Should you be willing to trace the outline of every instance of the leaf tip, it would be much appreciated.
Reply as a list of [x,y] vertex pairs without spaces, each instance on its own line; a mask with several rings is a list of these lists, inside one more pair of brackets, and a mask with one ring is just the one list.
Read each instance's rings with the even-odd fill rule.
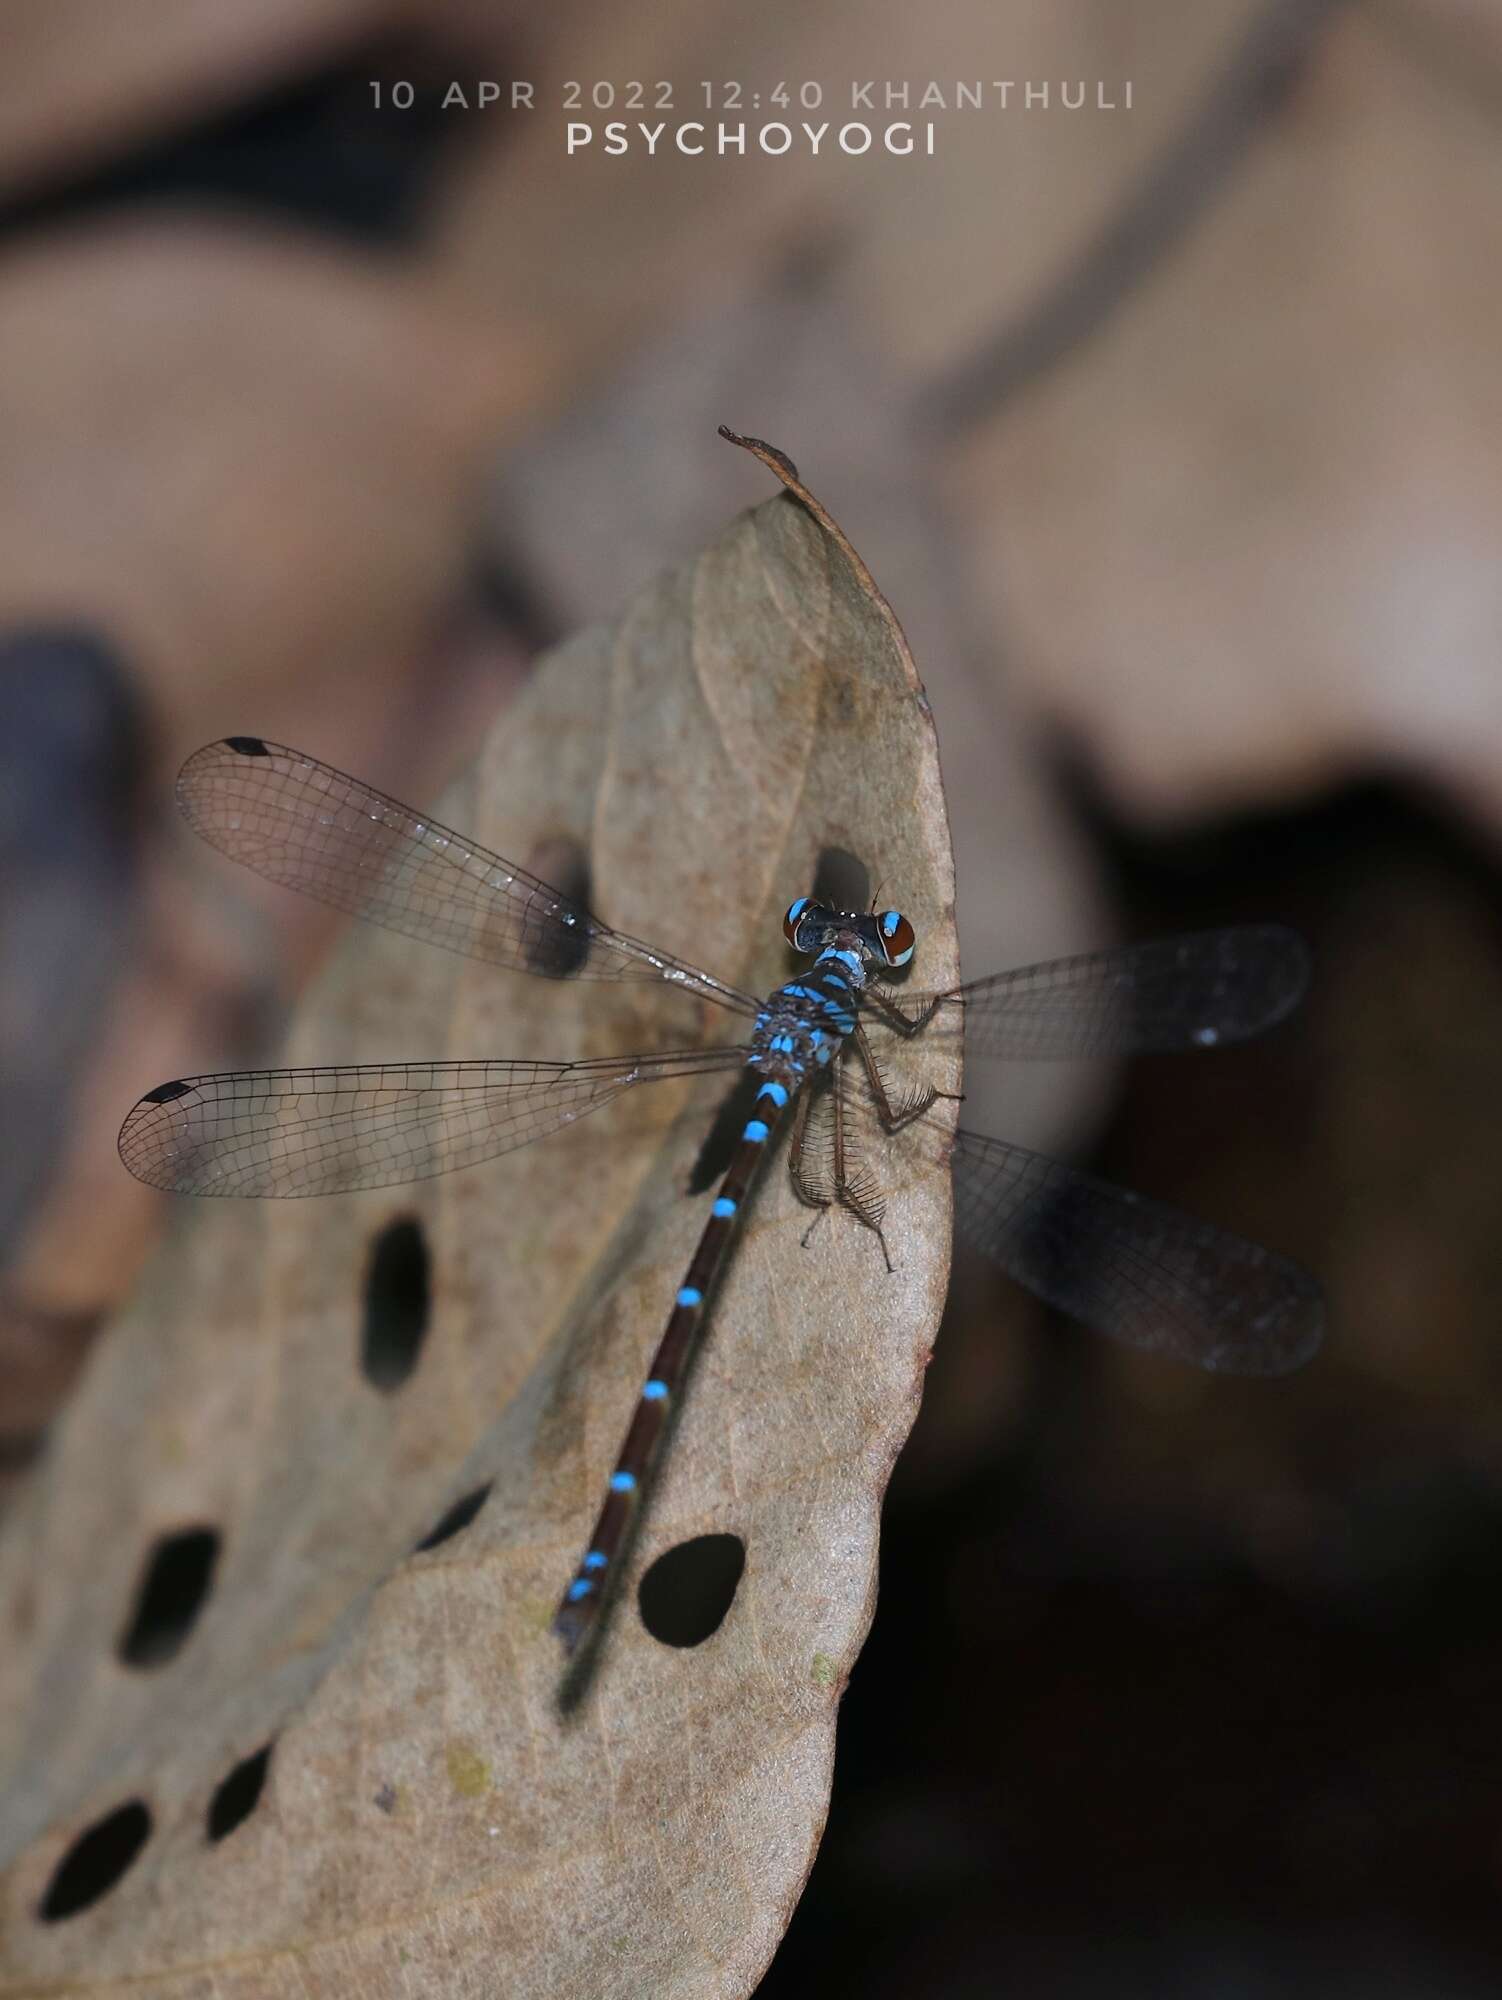
[[718,436],[748,451],[793,481],[801,484],[801,479],[796,465],[788,455],[776,447],[760,439],[747,435],[738,434],[722,423],[718,428]]

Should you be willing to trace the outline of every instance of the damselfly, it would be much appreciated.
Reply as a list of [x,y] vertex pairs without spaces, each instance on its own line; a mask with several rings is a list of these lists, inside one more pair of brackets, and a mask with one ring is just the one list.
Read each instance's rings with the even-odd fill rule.
[[[653,1081],[750,1068],[760,1085],[644,1382],[583,1558],[560,1603],[553,1627],[570,1652],[592,1625],[655,1459],[753,1176],[784,1119],[790,1124],[789,1171],[798,1197],[817,1210],[841,1205],[881,1240],[882,1196],[855,1143],[853,1097],[858,1088],[888,1134],[921,1123],[939,1092],[890,1095],[868,1029],[910,1038],[963,1035],[971,1056],[1049,1058],[1214,1046],[1256,1035],[1288,1014],[1307,985],[1308,953],[1294,932],[1270,925],[1222,929],[1035,965],[898,1001],[881,983],[913,958],[917,940],[899,911],[853,912],[800,896],[783,919],[787,943],[812,966],[763,1000],[605,924],[525,870],[324,763],[257,738],[236,736],[205,747],[187,761],[177,782],[180,807],[204,839],[267,878],[406,935],[497,966],[559,976],[663,983],[719,1005],[749,1024],[738,1044],[572,1062],[474,1060],[242,1071],[172,1081],[147,1093],[124,1120],[119,1149],[130,1172],[154,1186],[196,1195],[297,1197],[395,1185],[481,1162],[538,1139]],[[954,1177],[957,1233],[1052,1305],[1117,1339],[1217,1370],[1277,1375],[1307,1360],[1322,1337],[1321,1293],[1309,1274],[1282,1256],[1040,1155],[962,1130],[945,1149]],[[826,1125],[822,1143],[809,1140],[816,1104]]]

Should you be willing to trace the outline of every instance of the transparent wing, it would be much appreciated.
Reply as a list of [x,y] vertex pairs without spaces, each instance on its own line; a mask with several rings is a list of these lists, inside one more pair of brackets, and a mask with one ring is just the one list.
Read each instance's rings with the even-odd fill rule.
[[760,1003],[712,975],[611,929],[528,872],[390,797],[300,752],[254,737],[232,737],[206,746],[188,759],[178,777],[177,798],[188,823],[209,843],[270,880],[409,937],[497,966],[554,976],[665,983],[753,1016]]
[[952,1153],[958,1235],[1051,1305],[1127,1345],[1183,1359],[1211,1371],[1277,1376],[1311,1358],[1323,1336],[1323,1305],[1318,1284],[1303,1268],[1279,1255],[1170,1208],[1018,1147],[961,1130]]
[[178,1193],[226,1196],[306,1196],[403,1184],[488,1160],[572,1123],[642,1083],[743,1067],[747,1051],[731,1048],[578,1062],[463,1061],[227,1072],[165,1083],[139,1100],[122,1125],[118,1146],[126,1168],[148,1184]]
[[1298,934],[1277,924],[1228,928],[1167,938],[1112,951],[1070,957],[982,978],[937,995],[901,996],[904,1013],[933,1002],[937,1006],[924,1036],[964,1035],[967,1053],[989,1057],[1059,1059],[1115,1053],[1170,1051],[1240,1041],[1261,1033],[1292,1011],[1306,990],[1310,969],[1309,951]]

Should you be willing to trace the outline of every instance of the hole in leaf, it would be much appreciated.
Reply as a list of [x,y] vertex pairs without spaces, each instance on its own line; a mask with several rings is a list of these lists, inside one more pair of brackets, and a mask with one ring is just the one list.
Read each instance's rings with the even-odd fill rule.
[[736,1146],[752,1113],[757,1093],[766,1078],[748,1069],[737,1081],[723,1101],[697,1156],[688,1181],[688,1193],[701,1193],[717,1183],[724,1175]]
[[420,1553],[436,1547],[459,1533],[473,1521],[483,1506],[491,1490],[492,1482],[488,1481],[455,1502],[444,1514],[430,1532],[415,1545],[414,1553]]
[[586,923],[592,881],[586,851],[576,840],[558,835],[539,843],[528,857],[527,869],[556,890],[565,907],[564,915],[572,914],[578,921],[576,925],[523,920],[524,950],[529,970],[556,980],[578,975],[589,955],[590,941]]
[[731,1534],[712,1534],[694,1538],[667,1551],[653,1563],[641,1579],[637,1595],[643,1622],[651,1635],[668,1646],[690,1647],[700,1644],[718,1629],[731,1608],[745,1565],[745,1546],[739,1537]]
[[816,867],[811,894],[814,900],[836,909],[863,912],[869,908],[871,895],[869,870],[856,854],[832,844],[821,849]]
[[363,1373],[372,1385],[387,1392],[403,1385],[416,1367],[427,1330],[431,1305],[430,1258],[423,1229],[416,1217],[408,1216],[395,1219],[375,1238],[365,1284],[365,1310],[361,1355]]
[[211,1800],[207,1818],[207,1837],[212,1843],[221,1841],[238,1828],[254,1811],[261,1798],[273,1746],[269,1742],[254,1753],[240,1761],[218,1785]]
[[106,1815],[80,1835],[60,1861],[40,1905],[39,1914],[43,1921],[54,1922],[73,1916],[101,1899],[118,1884],[140,1853],[152,1830],[151,1814],[143,1801],[133,1800]]
[[221,1541],[217,1529],[197,1526],[160,1537],[146,1562],[139,1585],[133,1615],[118,1644],[118,1655],[125,1664],[139,1668],[160,1666],[177,1655],[200,1615],[210,1590]]

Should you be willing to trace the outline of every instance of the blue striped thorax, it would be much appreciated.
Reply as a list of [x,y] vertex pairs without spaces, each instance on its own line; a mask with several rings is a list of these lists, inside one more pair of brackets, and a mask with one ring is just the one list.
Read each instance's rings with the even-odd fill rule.
[[806,897],[793,902],[784,918],[784,933],[794,950],[815,955],[809,971],[773,992],[755,1018],[750,1065],[790,1089],[831,1059],[856,1027],[857,998],[872,973],[899,967],[911,959],[916,941],[911,924],[898,912],[864,913],[839,911]]

